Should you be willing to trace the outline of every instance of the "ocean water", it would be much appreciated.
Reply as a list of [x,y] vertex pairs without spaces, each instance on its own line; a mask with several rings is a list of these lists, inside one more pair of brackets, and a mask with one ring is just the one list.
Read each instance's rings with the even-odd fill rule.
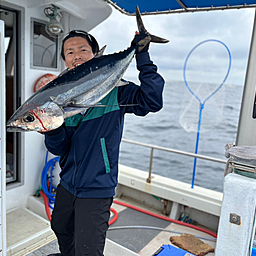
[[[194,153],[196,144],[196,138],[198,126],[200,104],[196,98],[189,92],[184,82],[180,81],[166,82],[163,96],[164,100],[164,105],[163,109],[156,113],[151,113],[144,117],[136,116],[132,114],[127,114],[125,118],[125,122],[123,138],[136,141],[155,145]],[[206,101],[202,113],[198,152],[200,154],[225,160],[225,144],[235,142],[239,116],[243,87],[224,84],[220,90]],[[194,161],[194,158],[172,153],[156,150],[154,150],[153,169],[153,173],[181,181],[191,184]],[[195,184],[207,188],[222,192],[225,164],[217,163],[200,159],[197,159]],[[122,142],[121,145],[119,163],[148,172],[149,168],[150,153],[150,149],[135,145]],[[218,86],[214,84],[201,84],[193,83],[193,90],[203,102]]]

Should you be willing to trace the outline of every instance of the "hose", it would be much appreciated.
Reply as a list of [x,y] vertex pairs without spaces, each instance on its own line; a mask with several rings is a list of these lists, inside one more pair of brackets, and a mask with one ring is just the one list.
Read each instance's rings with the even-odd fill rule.
[[217,238],[217,234],[215,234],[215,233],[200,227],[192,225],[192,224],[185,223],[177,220],[172,219],[168,217],[162,216],[140,208],[135,206],[129,205],[129,204],[114,200],[112,201],[115,203],[132,209],[146,214],[163,220],[167,221],[184,226],[188,227],[201,231],[210,235],[216,238]]
[[[55,201],[55,194],[51,193],[54,188],[56,191],[56,187],[53,186],[52,181],[52,173],[54,169],[54,167],[56,163],[59,159],[59,157],[56,157],[47,161],[48,155],[48,150],[46,153],[45,165],[42,171],[41,178],[41,183],[42,189],[44,193],[47,197],[49,201],[48,204],[51,209],[53,209],[52,203],[53,205]],[[50,169],[50,179],[48,182],[48,172]]]
[[44,192],[43,192],[41,189],[40,194],[43,198],[46,212],[47,216],[49,220],[50,222],[51,220],[51,216],[50,209],[48,203],[48,199]]
[[[46,152],[45,165],[42,171],[41,178],[41,185],[42,191],[41,189],[40,194],[43,198],[45,207],[46,214],[50,222],[51,220],[51,215],[50,208],[53,209],[52,203],[53,205],[55,201],[55,194],[51,193],[54,188],[56,191],[56,187],[53,186],[52,181],[52,174],[54,167],[56,163],[59,159],[60,158],[56,157],[47,161],[48,157],[48,151]],[[50,169],[50,180],[48,180],[48,172]]]
[[110,208],[110,211],[112,211],[114,215],[114,216],[109,222],[109,226],[111,226],[115,221],[116,223],[116,221],[118,218],[118,213],[114,208]]

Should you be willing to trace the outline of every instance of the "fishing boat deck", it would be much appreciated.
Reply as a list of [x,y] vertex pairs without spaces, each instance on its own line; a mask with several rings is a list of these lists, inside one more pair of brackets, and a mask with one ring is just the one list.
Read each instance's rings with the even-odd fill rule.
[[[205,233],[186,227],[175,224],[123,206],[113,203],[112,207],[118,212],[118,218],[116,222],[111,225],[109,230],[107,233],[107,238],[104,255],[107,256],[120,255],[124,256],[137,255],[142,255],[147,256],[152,255],[164,244],[171,244],[170,239],[169,241],[170,236],[181,236],[175,232],[192,234],[199,237],[212,238],[211,236]],[[59,252],[56,238],[50,229],[50,222],[27,210],[22,208],[8,213],[9,217],[13,218],[16,213],[17,223],[8,222],[7,232],[16,235],[16,240],[12,238],[7,237],[14,242],[8,244],[8,255],[19,256],[23,255],[32,256],[44,256],[53,253]],[[172,232],[168,232],[148,229],[142,229],[138,228],[134,229],[122,229],[112,230],[112,229],[121,226],[141,226],[156,227],[168,230],[172,230]],[[201,240],[213,247],[215,247],[215,241],[211,241],[202,239]],[[34,225],[38,226],[38,232],[29,236],[28,233],[36,229]],[[18,223],[19,218],[22,218],[22,227],[17,227]],[[215,253],[208,253],[207,256],[213,256]],[[24,234],[24,238],[21,237],[19,242],[18,236],[22,236]],[[131,205],[131,200],[127,202]],[[157,211],[150,209],[154,212],[157,213]],[[136,203],[132,202],[135,207]],[[141,208],[141,205],[137,205]],[[119,201],[123,200],[117,199]]]
[[[164,244],[172,244],[170,241],[170,236],[179,236],[184,233],[191,234],[202,237],[209,238],[213,237],[209,235],[200,231],[166,221],[137,211],[129,208],[124,207],[114,203],[112,207],[118,211],[118,218],[116,222],[111,226],[107,234],[107,238],[116,243],[123,246],[140,255],[147,256],[152,255]],[[173,232],[150,230],[152,229],[125,229],[111,230],[111,228],[119,227],[121,226],[139,226],[156,227],[171,231]],[[128,201],[128,203],[138,207],[143,208],[148,211],[150,209],[144,207],[140,204],[133,201]],[[215,248],[216,242],[217,241],[201,240]],[[158,214],[160,213],[151,208],[150,211]],[[216,255],[213,253],[209,253],[206,255],[211,256]],[[118,199],[119,202],[123,200]]]

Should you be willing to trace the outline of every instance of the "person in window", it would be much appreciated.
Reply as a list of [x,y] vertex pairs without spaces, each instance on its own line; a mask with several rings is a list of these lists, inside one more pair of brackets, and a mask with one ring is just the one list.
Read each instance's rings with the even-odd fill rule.
[[[164,80],[157,72],[157,68],[150,59],[148,51],[149,43],[145,43],[144,48],[138,52],[138,45],[147,35],[142,33],[135,35],[131,45],[136,47],[136,60],[139,73],[140,86],[130,82],[123,86],[115,87],[100,103],[111,106],[107,108],[103,107],[89,108],[86,112],[67,118],[61,127],[45,133],[45,144],[48,150],[55,155],[60,156],[60,164],[61,168],[60,181],[57,190],[54,209],[52,213],[51,226],[57,237],[60,253],[50,255],[77,256],[87,255],[94,256],[102,256],[103,254],[111,206],[117,183],[119,150],[123,129],[125,113],[132,113],[139,116],[144,116],[151,112],[157,112],[163,107],[162,96]],[[93,58],[99,50],[98,43],[93,36],[84,31],[71,31],[63,40],[61,54],[67,68],[72,69]]]

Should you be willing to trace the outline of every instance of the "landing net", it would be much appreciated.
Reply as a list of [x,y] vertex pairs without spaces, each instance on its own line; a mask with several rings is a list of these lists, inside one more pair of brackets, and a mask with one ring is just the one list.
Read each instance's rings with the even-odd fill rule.
[[[179,121],[182,127],[188,132],[197,132],[195,151],[196,155],[198,151],[200,132],[204,132],[209,131],[219,124],[222,118],[222,114],[225,101],[225,90],[222,88],[229,74],[231,66],[231,54],[227,46],[221,41],[213,39],[209,39],[198,44],[191,50],[186,58],[183,70],[183,75],[186,86],[188,90],[188,93],[183,95],[183,103]],[[192,188],[194,188],[194,184],[197,158],[195,158],[194,161],[192,181]]]

